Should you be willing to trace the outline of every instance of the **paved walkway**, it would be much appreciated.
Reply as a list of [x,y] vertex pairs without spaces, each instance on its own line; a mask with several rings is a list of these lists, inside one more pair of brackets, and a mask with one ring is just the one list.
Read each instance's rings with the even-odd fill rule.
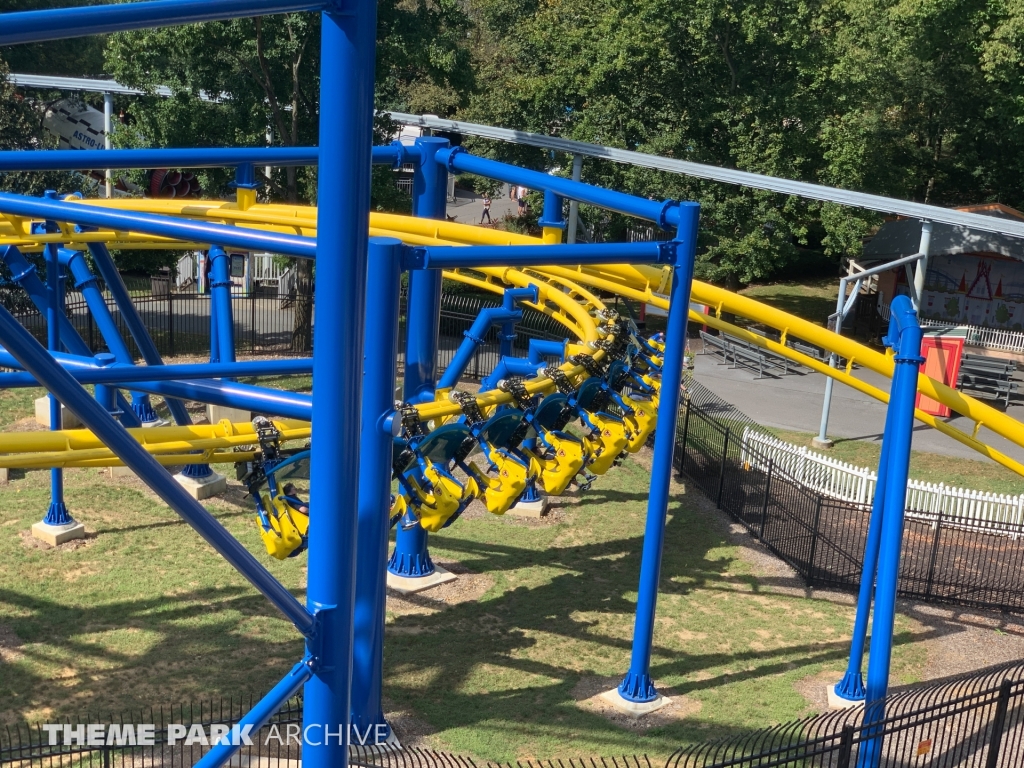
[[[743,368],[732,368],[713,355],[701,353],[700,340],[691,340],[691,348],[695,353],[695,375],[701,383],[720,397],[765,426],[818,434],[826,376],[806,371],[756,379],[756,372]],[[829,436],[880,442],[884,426],[886,405],[837,381],[834,385],[828,431]],[[968,459],[984,460],[977,452],[925,425],[916,423],[912,449]],[[1024,463],[1024,449],[983,428],[978,435],[987,444]],[[856,377],[884,391],[889,391],[889,379],[859,368],[853,372]],[[1024,423],[1024,403],[1011,401],[1007,414]],[[946,421],[969,435],[974,423],[960,416]],[[982,400],[988,405],[996,402]]]
[[[448,203],[447,214],[461,224],[469,224],[476,225],[480,224],[483,208],[482,196],[466,190],[455,188],[456,201]],[[508,215],[516,215],[518,211],[517,202],[508,198],[508,185],[503,185],[499,193],[492,200],[491,217],[494,222]]]

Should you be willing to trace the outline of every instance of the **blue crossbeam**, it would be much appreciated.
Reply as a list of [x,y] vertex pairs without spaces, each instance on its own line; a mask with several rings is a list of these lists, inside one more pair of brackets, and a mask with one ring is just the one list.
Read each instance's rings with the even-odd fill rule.
[[328,4],[322,0],[188,0],[155,0],[151,2],[125,3],[0,14],[0,46],[47,41],[141,29],[171,26],[293,12],[320,10]]
[[[245,164],[281,167],[318,165],[320,150],[316,147],[285,147],[239,148],[216,147],[208,148],[129,149],[91,150],[56,150],[0,152],[0,171],[67,171],[110,168],[123,169],[176,168],[183,169],[230,167]],[[374,164],[393,165],[403,163],[409,153],[399,142],[389,145],[372,147]]]

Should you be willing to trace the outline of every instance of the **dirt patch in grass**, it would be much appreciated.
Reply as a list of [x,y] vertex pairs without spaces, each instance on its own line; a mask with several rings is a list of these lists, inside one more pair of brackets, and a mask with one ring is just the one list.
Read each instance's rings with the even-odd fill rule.
[[95,532],[86,529],[85,538],[73,539],[58,545],[56,547],[33,536],[30,530],[23,530],[18,532],[23,547],[30,550],[38,550],[43,551],[56,550],[66,552],[74,551],[85,548],[91,545],[96,536]]
[[11,627],[0,622],[0,663],[13,663],[21,659],[23,655],[19,649],[22,647],[23,643]]
[[658,685],[658,690],[670,699],[669,703],[661,708],[648,714],[637,716],[626,713],[616,707],[602,695],[616,688],[621,681],[621,677],[589,676],[581,679],[573,688],[571,694],[578,707],[588,712],[597,714],[618,726],[637,733],[644,733],[650,729],[667,725],[698,715],[702,708],[701,702],[676,692],[670,688]]
[[458,561],[442,560],[434,560],[435,564],[457,575],[457,579],[414,594],[404,595],[388,588],[386,610],[394,616],[401,616],[417,614],[431,614],[449,607],[479,600],[494,584],[493,576],[485,574],[473,573]]
[[843,672],[826,671],[800,679],[795,682],[793,687],[808,703],[810,710],[817,712],[824,712],[828,707],[827,687],[836,684],[842,677]]

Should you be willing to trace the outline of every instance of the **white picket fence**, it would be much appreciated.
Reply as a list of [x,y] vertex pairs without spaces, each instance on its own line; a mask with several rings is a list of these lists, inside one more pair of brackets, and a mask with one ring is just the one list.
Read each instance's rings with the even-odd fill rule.
[[[944,328],[955,327],[958,336],[964,336],[966,345],[988,349],[1020,353],[1024,353],[1024,332],[978,326],[974,325],[949,323],[925,318],[920,320],[921,325],[925,327]],[[890,314],[890,305],[881,303],[881,298],[878,305],[878,314],[888,322]]]
[[[877,477],[874,471],[847,463],[744,427],[741,449],[741,461],[763,471],[767,470],[768,462],[808,488],[834,498],[865,504],[872,503]],[[935,520],[938,516],[962,518],[957,523],[973,520],[986,523],[986,530],[993,524],[1015,525],[1024,523],[1024,494],[1016,496],[986,492],[912,480],[908,482],[906,502],[907,516]]]

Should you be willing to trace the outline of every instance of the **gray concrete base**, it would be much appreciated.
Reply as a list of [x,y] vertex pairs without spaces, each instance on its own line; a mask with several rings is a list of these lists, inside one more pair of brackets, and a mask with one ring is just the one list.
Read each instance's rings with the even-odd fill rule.
[[227,487],[227,478],[215,472],[204,478],[197,479],[185,476],[179,473],[172,477],[181,485],[197,500],[201,500],[215,496],[226,491]]
[[600,698],[620,711],[633,717],[637,718],[663,708],[673,701],[669,698],[659,694],[657,698],[649,702],[632,702],[623,698],[616,687],[601,694]]
[[9,483],[10,477],[10,469],[5,467],[0,469],[0,485],[5,485]]
[[107,468],[107,474],[112,479],[117,479],[131,477],[135,477],[135,473],[127,466],[111,466]]
[[159,418],[157,420],[150,422],[142,422],[142,428],[148,428],[168,426],[171,425],[169,421]]
[[547,497],[543,496],[539,500],[530,502],[524,501],[519,501],[507,510],[506,514],[532,518],[541,518],[547,513],[548,503]]
[[[35,400],[35,419],[38,424],[50,429],[50,401],[48,395]],[[82,423],[78,417],[61,403],[61,410],[62,428],[67,429],[74,429],[82,427]]]
[[403,595],[414,594],[439,585],[456,580],[457,576],[436,565],[434,572],[427,576],[414,578],[398,576],[388,571],[386,578],[387,587]]
[[829,450],[833,448],[835,444],[833,440],[826,438],[824,441],[816,437],[811,440],[811,447],[815,449],[824,450]]
[[85,538],[85,529],[83,524],[77,521],[69,524],[60,526],[50,525],[39,521],[31,526],[31,533],[33,537],[55,547],[68,541]]
[[217,405],[207,404],[207,413],[210,424],[216,424],[225,419],[229,420],[232,423],[250,423],[252,419],[252,415],[251,411]]
[[835,694],[835,684],[827,686],[826,690],[828,706],[828,710],[839,710],[850,709],[864,705],[864,700],[857,701],[846,699]]

